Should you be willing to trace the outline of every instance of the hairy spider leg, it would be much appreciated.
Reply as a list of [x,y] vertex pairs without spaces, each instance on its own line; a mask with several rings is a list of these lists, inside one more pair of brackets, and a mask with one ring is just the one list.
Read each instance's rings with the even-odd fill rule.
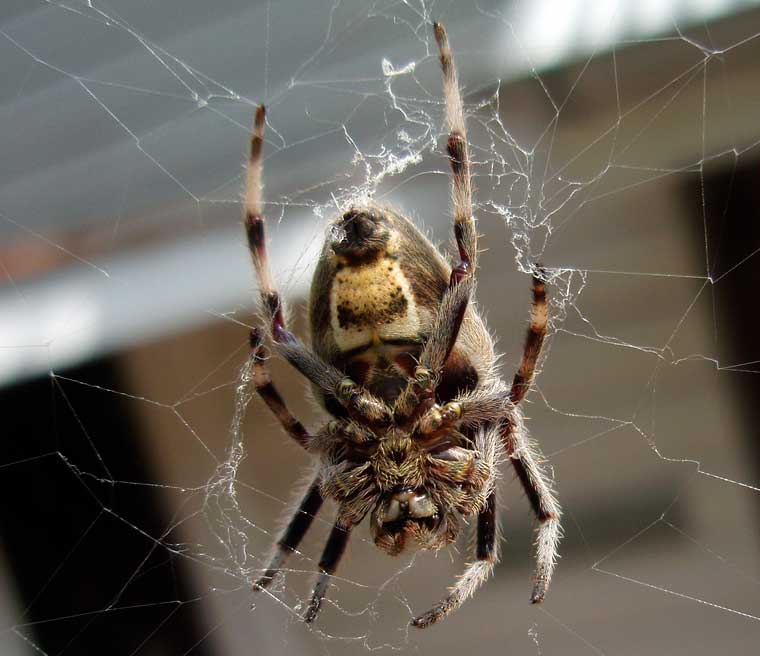
[[427,408],[419,400],[432,398],[440,373],[456,342],[474,286],[474,275],[477,259],[477,236],[473,208],[471,175],[463,103],[458,84],[458,77],[446,31],[442,24],[434,23],[434,34],[438,46],[443,80],[443,92],[445,103],[445,119],[448,131],[447,152],[452,174],[451,187],[455,238],[459,256],[459,261],[452,270],[448,289],[445,293],[438,311],[432,332],[426,343],[413,379],[399,397],[395,406],[395,418],[404,420]]
[[542,459],[540,452],[527,438],[521,425],[513,421],[507,425],[504,436],[505,448],[539,523],[534,544],[536,560],[533,591],[530,599],[532,603],[539,603],[543,601],[556,564],[559,542],[562,536],[560,524],[561,508],[553,493],[539,464]]
[[439,23],[434,23],[434,32],[438,48],[443,77],[443,93],[446,107],[445,116],[449,135],[447,141],[447,150],[452,173],[452,197],[454,217],[454,230],[460,261],[452,271],[452,282],[457,282],[474,273],[477,259],[477,236],[473,211],[471,174],[463,104],[459,88],[457,71],[454,63],[445,28]]
[[532,291],[533,297],[531,311],[530,323],[527,333],[520,365],[518,371],[515,375],[510,393],[510,399],[516,405],[521,402],[529,390],[533,380],[537,363],[547,331],[548,315],[548,307],[546,297],[545,284],[541,276],[542,272],[539,266],[534,274],[532,280]]
[[459,394],[451,401],[442,406],[434,406],[419,419],[417,430],[423,435],[431,438],[437,435],[445,436],[452,428],[464,430],[486,425],[492,425],[502,421],[505,415],[513,406],[506,395],[504,385],[500,382],[486,387],[481,387]]
[[260,104],[256,109],[251,137],[250,149],[246,179],[245,204],[245,226],[249,248],[259,286],[262,306],[268,317],[267,327],[277,351],[306,378],[335,398],[353,415],[370,422],[390,421],[390,409],[381,401],[355,383],[342,372],[320,358],[309,349],[291,332],[287,329],[282,298],[275,285],[271,270],[266,243],[265,219],[262,204],[262,157],[265,120],[265,108]]
[[474,284],[473,277],[467,277],[447,289],[438,308],[429,337],[426,341],[416,367],[414,376],[398,396],[394,405],[394,414],[398,422],[410,421],[429,409],[434,402],[435,390],[439,382],[441,372],[456,342],[464,315],[467,309]]
[[[464,426],[481,423],[504,426],[502,438],[504,446],[539,523],[535,544],[535,572],[531,603],[539,603],[543,601],[555,568],[561,532],[560,521],[561,509],[540,466],[542,456],[525,435],[521,416],[516,407],[529,391],[546,332],[548,313],[544,281],[539,277],[540,269],[533,277],[531,319],[520,367],[508,396],[498,386],[490,390],[475,390],[457,397],[442,408],[433,407],[420,419],[420,428],[430,426],[433,436],[444,433],[456,424]],[[489,577],[498,558],[496,547],[495,497],[492,493],[486,508],[478,516],[476,561],[469,565],[447,597],[427,612],[415,618],[410,624],[418,628],[424,628],[438,621],[458,608]]]

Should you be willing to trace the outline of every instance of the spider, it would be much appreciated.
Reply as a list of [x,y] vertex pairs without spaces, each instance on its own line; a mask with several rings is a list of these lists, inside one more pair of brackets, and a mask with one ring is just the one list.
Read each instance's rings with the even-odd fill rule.
[[[457,75],[444,26],[433,24],[442,69],[456,245],[459,256],[453,267],[409,220],[389,207],[373,204],[352,207],[331,223],[312,282],[309,303],[311,349],[288,330],[281,296],[275,286],[268,261],[262,205],[262,154],[265,108],[257,107],[253,126],[245,192],[245,228],[260,291],[266,329],[251,330],[254,387],[289,436],[319,460],[318,472],[279,540],[269,566],[253,587],[260,591],[271,584],[300,543],[327,497],[338,503],[337,517],[318,565],[320,572],[303,620],[313,623],[354,528],[367,516],[375,545],[392,556],[407,548],[438,549],[455,541],[465,517],[476,516],[475,556],[442,601],[410,622],[414,627],[427,627],[457,609],[489,577],[499,556],[495,485],[498,458],[507,455],[538,519],[532,604],[543,600],[554,569],[560,536],[560,508],[541,464],[541,455],[527,437],[519,406],[530,387],[547,328],[548,313],[543,270],[537,266],[533,275],[531,321],[518,371],[510,387],[495,372],[496,357],[492,339],[474,304],[477,241],[465,120]],[[333,419],[311,433],[289,411],[271,379],[266,363],[265,335],[275,351],[311,382],[315,396]]]

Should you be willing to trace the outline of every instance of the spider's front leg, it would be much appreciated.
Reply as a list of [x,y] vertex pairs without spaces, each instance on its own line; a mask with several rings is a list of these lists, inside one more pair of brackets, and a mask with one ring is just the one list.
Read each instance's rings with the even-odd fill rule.
[[252,329],[250,335],[250,345],[253,362],[254,385],[258,393],[281,424],[286,433],[296,441],[301,446],[307,449],[312,437],[300,421],[295,418],[288,409],[282,397],[273,383],[268,368],[265,363],[268,358],[261,333],[258,329]]
[[547,332],[548,320],[548,306],[544,279],[545,273],[541,266],[536,265],[532,279],[532,300],[530,320],[530,324],[527,332],[520,365],[518,370],[514,377],[510,394],[510,399],[515,405],[519,404],[528,393],[535,375],[535,370]]
[[539,603],[543,601],[555,568],[558,552],[558,547],[562,534],[560,522],[561,508],[552,490],[551,484],[540,465],[542,458],[540,452],[525,436],[519,414],[515,413],[512,419],[506,426],[503,438],[506,450],[533,510],[539,522],[535,544],[535,553],[536,565],[533,590],[531,596],[531,603]]
[[[531,597],[531,603],[540,603],[545,597],[556,563],[558,546],[561,536],[561,527],[560,523],[561,509],[552,491],[551,482],[541,468],[542,456],[526,437],[520,412],[510,412],[503,437],[506,452],[512,463],[539,522],[535,544],[536,552],[536,567],[534,588]],[[548,308],[542,268],[536,267],[532,280],[532,294],[531,319],[519,368],[513,380],[509,396],[513,409],[525,398],[534,378],[536,366],[547,331],[548,319]]]

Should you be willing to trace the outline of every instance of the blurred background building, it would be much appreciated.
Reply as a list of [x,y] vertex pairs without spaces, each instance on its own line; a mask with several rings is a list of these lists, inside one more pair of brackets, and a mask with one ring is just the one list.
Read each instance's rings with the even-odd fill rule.
[[[71,2],[5,2],[0,12],[0,398],[2,405],[0,545],[0,650],[4,654],[353,654],[365,651],[458,654],[466,650],[520,654],[750,654],[760,641],[760,473],[756,286],[760,274],[760,7],[749,1],[615,2],[243,2]],[[408,620],[441,597],[468,557],[467,541],[448,552],[392,561],[374,548],[365,527],[358,529],[315,631],[298,622],[330,523],[330,509],[316,523],[284,584],[265,596],[249,590],[308,471],[308,459],[284,437],[257,398],[247,407],[240,444],[232,428],[237,382],[254,316],[254,280],[240,224],[244,156],[254,104],[264,101],[269,108],[265,172],[274,266],[301,332],[309,277],[328,221],[349,199],[366,194],[404,209],[445,248],[450,230],[439,74],[430,25],[432,19],[447,23],[469,111],[483,249],[477,298],[504,353],[503,372],[510,377],[518,359],[529,306],[527,266],[538,258],[552,271],[552,332],[539,381],[526,406],[531,429],[549,460],[565,512],[562,560],[545,605],[530,607],[531,519],[527,502],[506,467],[501,487],[502,562],[479,594],[446,622],[422,633],[407,629]],[[322,420],[294,372],[274,362],[274,376],[296,414],[311,426]]]

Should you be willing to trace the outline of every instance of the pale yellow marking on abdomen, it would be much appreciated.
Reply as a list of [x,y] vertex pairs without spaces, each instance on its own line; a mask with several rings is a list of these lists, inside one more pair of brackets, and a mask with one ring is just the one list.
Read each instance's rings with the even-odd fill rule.
[[409,284],[397,261],[389,257],[381,257],[376,261],[358,266],[344,265],[335,275],[330,294],[330,319],[336,343],[343,352],[375,342],[381,342],[385,340],[416,339],[420,329],[420,321],[417,307]]

